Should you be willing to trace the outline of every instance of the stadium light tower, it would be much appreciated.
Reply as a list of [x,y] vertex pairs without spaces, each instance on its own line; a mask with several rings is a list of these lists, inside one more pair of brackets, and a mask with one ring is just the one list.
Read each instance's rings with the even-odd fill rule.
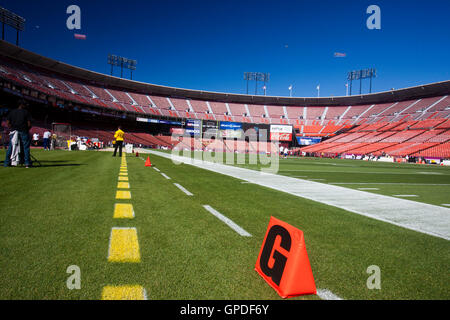
[[131,81],[132,79],[132,74],[133,70],[136,70],[137,61],[135,60],[130,59],[122,57],[115,55],[109,54],[108,57],[107,63],[111,65],[111,76],[113,73],[113,66],[116,66],[121,67],[121,78],[123,78],[123,68],[125,68],[129,69],[131,73],[130,76]]
[[362,80],[368,78],[370,78],[370,86],[369,93],[371,93],[372,89],[372,78],[377,76],[376,75],[376,69],[371,68],[369,69],[364,69],[360,70],[352,71],[347,74],[347,80],[350,81],[350,95],[352,95],[352,81],[355,80],[360,80],[360,89],[359,94],[363,93],[362,92]]
[[19,46],[19,33],[20,31],[24,31],[25,27],[25,19],[17,14],[13,13],[6,9],[2,7],[0,7],[0,21],[2,24],[2,40],[5,40],[5,25],[8,25],[15,29],[17,33],[16,41],[16,45]]
[[267,88],[266,83],[269,82],[270,78],[270,74],[268,73],[254,72],[244,72],[244,80],[248,81],[247,82],[247,96],[248,94],[248,82],[250,81],[254,81],[256,82],[255,87],[255,95],[257,95],[258,81],[263,82],[264,82],[264,92],[265,92]]

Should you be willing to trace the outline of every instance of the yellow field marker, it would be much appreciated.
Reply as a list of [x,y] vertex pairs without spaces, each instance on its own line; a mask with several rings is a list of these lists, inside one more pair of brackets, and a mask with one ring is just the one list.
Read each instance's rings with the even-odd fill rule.
[[127,176],[127,172],[121,172],[120,171],[119,176]]
[[102,291],[102,300],[147,300],[146,293],[145,289],[139,285],[130,285],[126,286],[105,286]]
[[132,262],[137,263],[141,260],[138,240],[136,228],[113,228],[111,232],[109,252],[108,253],[108,262]]
[[131,199],[131,195],[130,191],[118,190],[117,189],[116,195],[116,199],[127,200]]
[[128,178],[128,177],[123,176],[119,176],[119,179],[117,180],[122,181],[129,181]]
[[118,182],[117,188],[120,189],[128,189],[130,188],[130,184],[127,182]]
[[112,216],[116,219],[133,219],[135,215],[134,216],[134,212],[132,204],[118,203],[116,205],[115,203],[114,216]]

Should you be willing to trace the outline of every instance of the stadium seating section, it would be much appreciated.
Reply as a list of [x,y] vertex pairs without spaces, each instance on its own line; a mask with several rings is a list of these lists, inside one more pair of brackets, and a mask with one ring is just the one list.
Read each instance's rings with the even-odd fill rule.
[[[321,137],[325,140],[321,143],[304,147],[299,150],[313,154],[363,154],[403,156],[450,157],[450,96],[441,96],[370,105],[344,106],[285,106],[230,103],[158,96],[139,92],[129,92],[120,88],[112,88],[66,75],[53,73],[45,69],[0,56],[0,77],[24,87],[74,103],[134,113],[138,116],[152,116],[272,124],[293,124],[297,136]],[[195,141],[172,141],[171,137],[163,136],[156,136],[143,132],[134,132],[127,134],[130,142],[147,146],[161,146],[172,148],[176,145],[193,146]],[[266,147],[261,145],[255,146],[245,141],[237,142],[203,141],[202,145],[210,150],[231,150],[231,143],[240,151],[260,150]],[[95,128],[95,136],[107,142],[112,140],[112,130],[102,130]],[[74,127],[74,134],[82,136],[92,136],[92,129],[88,128]],[[42,135],[44,128],[37,126],[32,129]]]

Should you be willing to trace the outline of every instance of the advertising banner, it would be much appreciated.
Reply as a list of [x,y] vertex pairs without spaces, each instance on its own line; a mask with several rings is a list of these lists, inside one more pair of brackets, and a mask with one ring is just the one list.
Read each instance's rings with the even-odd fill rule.
[[202,128],[203,136],[205,139],[209,139],[213,137],[217,137],[218,135],[218,123],[217,121],[209,120],[203,120],[202,123]]
[[271,125],[270,128],[270,139],[273,141],[291,141],[292,139],[292,126],[288,125]]
[[319,137],[297,137],[298,143],[301,145],[311,145],[316,144],[321,142],[321,138]]
[[233,122],[229,122],[223,121],[224,122],[220,122],[219,130],[219,136],[222,138],[235,138],[239,139],[242,138],[243,132],[242,127],[242,123]]
[[243,135],[243,131],[241,130],[220,130],[219,133],[220,137],[223,138],[234,138],[241,139]]
[[194,136],[201,136],[202,127],[201,124],[201,120],[193,119],[188,119],[190,120],[186,120],[185,127],[186,125],[185,132],[188,133]]
[[257,124],[245,123],[244,122],[243,127],[246,137],[246,139],[253,141],[269,141],[270,135],[270,125],[266,124]]
[[163,120],[155,119],[148,118],[136,117],[136,121],[140,122],[144,122],[162,124],[177,125],[181,125],[182,123],[178,121]]
[[172,134],[183,135],[185,131],[184,130],[183,128],[171,128],[170,131]]
[[220,122],[220,129],[223,130],[238,130],[242,129],[242,123],[232,122],[228,122],[222,121],[224,122]]

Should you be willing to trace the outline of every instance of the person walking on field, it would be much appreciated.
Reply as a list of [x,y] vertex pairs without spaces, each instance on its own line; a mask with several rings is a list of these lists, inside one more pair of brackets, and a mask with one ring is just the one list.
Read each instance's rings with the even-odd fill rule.
[[122,149],[124,138],[124,131],[121,130],[121,126],[118,126],[118,130],[115,132],[114,137],[116,142],[114,146],[114,150],[113,157],[115,157],[117,152],[117,149],[119,149],[119,157],[122,157]]

